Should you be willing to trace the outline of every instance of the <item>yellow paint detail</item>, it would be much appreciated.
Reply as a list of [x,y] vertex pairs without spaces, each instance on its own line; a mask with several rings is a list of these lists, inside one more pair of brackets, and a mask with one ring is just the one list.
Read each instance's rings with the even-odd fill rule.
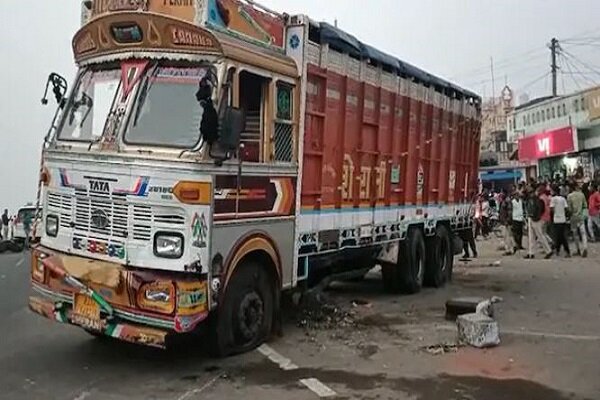
[[201,282],[177,282],[177,314],[185,316],[199,314],[207,311],[207,284],[206,280]]
[[248,240],[240,247],[239,247],[230,264],[231,267],[228,270],[225,282],[225,287],[235,270],[239,265],[241,260],[247,255],[255,251],[265,251],[271,259],[276,268],[278,276],[280,278],[280,272],[281,266],[279,265],[277,252],[269,241],[262,237],[253,237]]

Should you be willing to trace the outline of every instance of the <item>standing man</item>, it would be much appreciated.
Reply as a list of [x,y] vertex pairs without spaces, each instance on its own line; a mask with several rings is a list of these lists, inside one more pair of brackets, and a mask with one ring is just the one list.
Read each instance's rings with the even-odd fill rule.
[[30,239],[32,224],[32,213],[26,212],[25,212],[23,216],[23,226],[25,235],[25,239],[24,248],[28,249],[30,243]]
[[535,259],[535,247],[537,243],[541,244],[545,252],[545,258],[548,259],[552,257],[552,249],[549,244],[544,233],[542,217],[545,209],[545,204],[541,197],[541,188],[535,189],[532,186],[527,201],[528,231],[528,254],[524,257],[527,259]]
[[552,229],[554,234],[554,246],[557,256],[560,255],[561,246],[565,249],[567,259],[571,257],[567,236],[567,231],[568,227],[567,220],[567,213],[568,205],[566,199],[560,195],[560,189],[557,187],[553,187],[553,195],[551,199],[551,211],[553,223]]
[[574,236],[578,254],[585,258],[587,257],[587,236],[585,226],[584,210],[587,210],[587,202],[583,193],[577,183],[573,182],[570,186],[570,193],[567,198],[568,208],[571,220],[571,229]]
[[9,210],[5,209],[3,214],[2,215],[1,223],[2,225],[2,239],[5,240],[9,240],[9,229],[10,219],[8,215],[8,211]]
[[596,184],[592,184],[590,187],[590,195],[588,203],[588,214],[589,212],[588,227],[591,241],[595,241],[595,233],[594,229],[597,228],[600,230],[600,193]]
[[499,209],[498,218],[503,230],[503,239],[505,252],[504,255],[512,255],[515,250],[515,245],[512,236],[511,228],[512,220],[512,207],[511,200],[507,193],[504,189],[503,191],[499,196]]
[[517,191],[513,193],[513,195],[511,202],[512,210],[512,226],[513,236],[515,244],[514,248],[514,252],[517,252],[519,250],[524,250],[522,243],[524,220],[524,212],[523,203],[520,192]]
[[540,186],[541,193],[540,197],[544,203],[544,211],[542,215],[542,220],[543,232],[547,240],[551,247],[553,247],[552,219],[551,214],[551,191],[546,184]]

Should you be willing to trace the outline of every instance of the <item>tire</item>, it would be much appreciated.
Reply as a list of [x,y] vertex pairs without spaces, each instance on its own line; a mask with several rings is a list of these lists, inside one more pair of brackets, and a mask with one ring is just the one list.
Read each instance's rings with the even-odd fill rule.
[[453,255],[452,243],[449,231],[444,225],[439,225],[436,231],[436,235],[428,241],[427,252],[427,260],[424,279],[424,284],[430,287],[439,288],[444,286],[451,274]]
[[12,251],[10,252],[18,253],[23,251],[24,249],[24,243],[20,243],[15,241],[12,241],[8,243],[8,250]]
[[422,231],[417,228],[409,230],[405,245],[400,247],[399,258],[398,273],[400,278],[399,281],[399,288],[403,293],[414,294],[419,292],[423,284],[425,272],[426,260],[426,249],[424,237]]
[[0,242],[0,253],[3,253],[7,251],[8,249],[9,243],[7,241],[4,241]]
[[224,357],[247,352],[254,349],[266,341],[271,334],[274,321],[276,298],[276,282],[273,277],[258,264],[254,262],[246,262],[235,271],[228,284],[222,300],[209,331],[211,347],[209,349],[210,354],[217,357]]

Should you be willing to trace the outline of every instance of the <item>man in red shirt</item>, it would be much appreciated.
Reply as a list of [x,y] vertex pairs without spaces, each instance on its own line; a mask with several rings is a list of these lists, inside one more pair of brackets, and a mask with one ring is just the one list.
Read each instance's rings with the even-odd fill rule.
[[595,242],[595,235],[594,228],[598,228],[600,231],[600,193],[596,184],[591,186],[590,195],[588,203],[588,210],[589,214],[588,223],[588,228],[590,235],[590,240]]

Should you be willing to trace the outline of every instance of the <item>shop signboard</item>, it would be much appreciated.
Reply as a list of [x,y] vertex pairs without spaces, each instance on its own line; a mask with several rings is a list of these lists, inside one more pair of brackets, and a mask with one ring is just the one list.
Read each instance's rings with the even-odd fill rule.
[[518,145],[520,161],[531,161],[566,154],[577,151],[575,140],[575,127],[565,127],[562,128],[532,135],[519,139]]
[[592,121],[600,118],[600,87],[590,91],[586,95],[586,102],[588,106],[589,120]]

